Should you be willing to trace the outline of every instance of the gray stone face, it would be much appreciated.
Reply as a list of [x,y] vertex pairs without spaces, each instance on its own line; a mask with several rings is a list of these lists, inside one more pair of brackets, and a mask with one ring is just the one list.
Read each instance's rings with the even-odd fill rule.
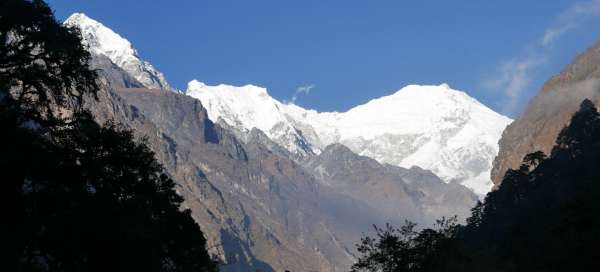
[[103,87],[96,100],[87,99],[87,106],[100,122],[111,119],[134,131],[137,136],[146,140],[167,172],[177,183],[177,191],[185,198],[184,207],[192,210],[192,215],[204,232],[209,242],[210,251],[222,259],[224,271],[347,271],[354,260],[355,246],[362,234],[370,230],[372,224],[394,223],[399,224],[408,219],[427,225],[440,216],[456,215],[463,219],[476,198],[468,189],[459,185],[445,184],[431,172],[416,168],[407,169],[381,164],[374,160],[357,155],[341,144],[329,146],[319,155],[312,155],[304,160],[295,160],[288,151],[271,140],[259,130],[254,130],[242,139],[230,128],[224,128],[211,122],[199,101],[181,94],[142,88],[122,70],[102,59],[96,59],[93,64],[102,71]]
[[98,73],[105,79],[112,88],[141,88],[144,86],[142,84],[115,64],[111,62],[111,60],[103,55],[95,55],[91,60],[90,65],[96,68]]

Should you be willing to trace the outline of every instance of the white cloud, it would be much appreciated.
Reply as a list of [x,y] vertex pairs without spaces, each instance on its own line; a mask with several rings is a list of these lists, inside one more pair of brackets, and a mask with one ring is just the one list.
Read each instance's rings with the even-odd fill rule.
[[546,29],[543,37],[541,42],[542,46],[548,46],[553,42],[559,38],[564,34],[575,27],[577,25],[573,24],[569,24],[565,25],[556,27],[550,27]]
[[299,95],[302,94],[308,95],[309,94],[311,90],[315,88],[315,85],[313,84],[309,84],[311,85],[302,86],[298,87],[291,98],[288,102],[288,103],[295,104],[296,101]]
[[484,80],[484,87],[488,89],[502,90],[506,98],[506,102],[501,111],[506,114],[514,113],[518,108],[521,96],[524,90],[528,88],[532,78],[531,74],[535,68],[544,62],[544,58],[536,55],[530,55],[522,59],[513,59],[505,62],[500,65],[498,71],[498,77],[491,79]]
[[536,70],[548,57],[551,46],[563,36],[584,23],[584,21],[590,17],[600,15],[600,0],[588,0],[590,1],[580,2],[573,5],[558,15],[550,26],[546,28],[538,43],[535,43],[529,46],[530,50],[525,55],[502,62],[497,68],[497,72],[494,77],[483,80],[483,87],[489,90],[501,91],[506,98],[506,102],[503,107],[503,113],[508,114],[515,114],[519,109],[520,103],[523,98],[523,93],[529,88],[534,76]]
[[580,2],[573,5],[558,16],[552,26],[548,27],[545,32],[541,42],[541,46],[549,46],[554,41],[558,39],[563,35],[576,28],[583,23],[584,20],[590,17],[600,15],[600,0],[589,0],[591,1]]
[[595,15],[600,14],[600,0],[591,0],[591,1],[576,3],[571,9],[567,11],[567,16],[586,15]]

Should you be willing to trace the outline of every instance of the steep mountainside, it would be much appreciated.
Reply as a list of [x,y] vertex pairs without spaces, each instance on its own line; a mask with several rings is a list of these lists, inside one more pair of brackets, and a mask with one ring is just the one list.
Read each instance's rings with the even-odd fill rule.
[[562,72],[548,80],[537,95],[531,100],[525,112],[514,122],[506,128],[500,141],[500,150],[493,163],[492,178],[495,185],[499,185],[507,169],[518,168],[524,156],[529,153],[540,150],[548,154],[554,145],[556,137],[562,128],[566,126],[574,112],[578,109],[581,102],[587,98],[593,101],[596,105],[600,104],[600,42],[578,56]]
[[[395,167],[391,172],[373,160],[358,156],[348,150],[324,152],[311,166],[336,175],[318,180],[312,173],[286,156],[287,150],[264,142],[270,140],[257,129],[246,143],[240,142],[226,130],[208,120],[206,113],[198,101],[180,94],[147,89],[119,89],[101,95],[101,99],[90,106],[99,119],[113,118],[133,130],[141,137],[146,137],[160,160],[178,183],[178,191],[186,198],[185,205],[192,209],[193,215],[208,237],[214,252],[226,260],[225,271],[247,271],[253,269],[264,271],[288,269],[294,271],[345,271],[354,260],[354,245],[362,233],[373,223],[393,222],[398,224],[405,218],[425,224],[431,223],[440,213],[464,215],[477,198],[462,186],[445,184],[430,173],[423,174],[423,170],[408,170]],[[362,169],[351,167],[357,173],[361,173],[367,182],[361,183],[360,177],[347,181],[355,184],[349,185],[342,182],[345,178],[341,176],[352,164],[335,165],[324,157],[334,158],[349,157],[348,161],[368,160],[369,167]],[[373,199],[384,194],[385,200]]]
[[287,148],[280,145],[259,129],[254,128],[243,134],[226,123],[216,124],[211,121],[207,112],[199,100],[179,93],[147,88],[129,71],[111,61],[110,57],[93,50],[92,66],[100,72],[103,87],[97,100],[86,99],[87,107],[99,121],[114,120],[135,132],[137,136],[146,138],[157,158],[177,183],[177,190],[185,199],[184,205],[192,210],[192,215],[207,236],[211,251],[225,261],[222,271],[347,271],[354,260],[355,246],[362,233],[370,229],[371,224],[390,222],[400,224],[405,218],[427,225],[441,215],[450,216],[456,214],[463,218],[476,199],[475,195],[462,186],[444,183],[431,172],[416,168],[407,169],[381,164],[372,159],[359,156],[340,144],[325,148],[318,157],[312,153],[301,162]]
[[[209,121],[199,102],[181,95],[149,89],[106,89],[101,92],[99,101],[89,100],[88,106],[99,120],[114,119],[127,128],[133,129],[139,137],[146,137],[157,157],[177,183],[178,191],[185,199],[184,205],[192,210],[192,214],[207,236],[212,251],[224,261],[223,271],[248,271],[252,270],[267,271],[290,269],[297,271],[305,269],[316,271],[331,271],[330,267],[346,265],[351,261],[343,249],[336,248],[346,260],[335,260],[335,254],[328,252],[329,240],[322,239],[327,246],[320,247],[314,244],[320,232],[322,237],[328,237],[327,228],[320,225],[319,213],[315,213],[318,202],[314,180],[304,174],[303,169],[289,160],[271,155],[265,150],[246,148],[232,136]],[[295,241],[295,237],[307,236],[306,246]],[[306,220],[306,225],[297,220]],[[320,249],[323,253],[313,249]]]
[[295,105],[282,103],[269,96],[265,88],[250,85],[239,87],[225,85],[209,86],[194,80],[188,84],[187,94],[200,100],[206,107],[211,121],[225,123],[243,133],[255,128],[260,129],[269,137],[299,157],[320,153],[325,147],[333,143],[342,143],[356,153],[370,157],[380,162],[406,167],[417,166],[431,170],[445,181],[463,184],[482,196],[493,186],[489,178],[492,161],[498,150],[497,142],[504,128],[512,120],[494,112],[463,92],[454,90],[443,84],[439,86],[426,86],[410,85],[391,95],[376,99],[342,113],[307,110]]

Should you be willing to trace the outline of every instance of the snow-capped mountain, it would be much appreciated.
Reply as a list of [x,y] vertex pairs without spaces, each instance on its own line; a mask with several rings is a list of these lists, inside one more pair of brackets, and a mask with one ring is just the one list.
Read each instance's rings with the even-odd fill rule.
[[[439,173],[447,173],[446,181],[457,180],[464,183],[463,175],[477,176],[479,170],[470,168],[469,160],[490,162],[497,150],[496,141],[507,119],[494,113],[463,93],[451,90],[446,86],[410,86],[390,96],[374,100],[344,113],[320,113],[277,101],[268,94],[265,88],[250,85],[239,87],[225,85],[209,86],[194,80],[188,84],[187,95],[154,89],[170,89],[162,74],[140,59],[130,43],[111,30],[82,14],[74,14],[64,23],[80,28],[86,44],[94,55],[90,64],[106,82],[96,98],[85,104],[100,122],[111,119],[147,139],[157,158],[177,183],[178,192],[186,199],[182,207],[190,209],[195,220],[205,233],[211,253],[233,263],[223,267],[223,271],[348,271],[355,259],[354,246],[371,224],[401,224],[406,219],[428,226],[441,216],[458,215],[461,220],[467,217],[477,195],[457,184],[444,184],[433,172],[416,167],[408,169],[378,163],[375,159],[399,165],[426,165]],[[468,151],[463,157],[443,157],[439,154],[460,155],[460,147]],[[436,166],[454,162],[446,168]],[[478,179],[466,185],[478,185]],[[476,144],[486,153],[480,154]]]
[[[391,95],[375,99],[344,112],[319,112],[280,102],[270,96],[265,88],[249,85],[240,87],[225,85],[209,86],[193,79],[188,85],[187,94],[200,100],[207,109],[210,119],[233,128],[242,139],[255,128],[265,133],[270,139],[287,149],[299,160],[318,154],[330,144],[342,143],[358,154],[370,157],[380,162],[406,167],[418,166],[432,171],[447,182],[459,182],[481,195],[489,191],[492,186],[489,176],[492,162],[498,151],[498,141],[504,128],[510,123],[510,119],[494,112],[463,92],[451,89],[445,84],[438,86],[408,86]],[[173,90],[163,75],[149,63],[141,59],[131,43],[107,27],[81,13],[75,13],[65,21],[65,25],[79,28],[83,37],[83,42],[93,54],[105,56],[147,88]]]
[[145,87],[155,89],[160,89],[173,90],[170,86],[162,73],[157,70],[149,63],[141,59],[135,49],[130,42],[102,24],[90,18],[82,13],[73,13],[64,23],[65,25],[75,27],[81,31],[83,42],[89,49],[92,54],[99,54],[108,57],[112,62],[131,75]]
[[288,107],[269,96],[265,88],[252,85],[237,87],[223,84],[215,86],[210,86],[196,80],[188,82],[187,94],[201,101],[206,108],[210,119],[214,122],[224,123],[234,128],[243,139],[254,127],[264,132],[269,138],[298,156],[304,156],[311,155],[321,150],[317,147],[312,146],[312,142],[307,140],[302,131],[294,125],[286,114]]
[[301,157],[319,153],[327,146],[334,143],[344,144],[353,151],[381,162],[404,167],[418,166],[430,170],[447,182],[459,182],[480,195],[487,193],[492,187],[490,176],[492,162],[498,151],[498,141],[504,129],[512,120],[493,111],[463,92],[451,89],[448,85],[430,86],[409,85],[391,95],[375,99],[344,112],[320,112],[305,109],[296,105],[282,103],[269,96],[265,88],[249,85],[238,87],[226,85],[208,86],[195,80],[188,84],[187,94],[200,100],[206,108],[210,119],[216,122],[224,123],[242,132],[248,132],[255,128],[262,130],[268,137]]

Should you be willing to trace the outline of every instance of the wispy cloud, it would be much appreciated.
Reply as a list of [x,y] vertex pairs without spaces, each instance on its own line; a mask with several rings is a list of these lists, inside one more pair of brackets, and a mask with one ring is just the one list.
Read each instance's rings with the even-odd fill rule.
[[493,78],[484,79],[483,84],[484,88],[498,91],[502,91],[506,99],[503,109],[503,113],[508,114],[514,114],[518,110],[523,94],[529,87],[536,69],[545,62],[549,55],[552,47],[561,37],[580,26],[590,17],[596,16],[600,15],[600,0],[588,0],[590,1],[581,2],[574,4],[562,12],[554,19],[552,24],[545,29],[538,42],[529,45],[530,50],[524,55],[502,62],[498,65],[497,72]]
[[559,38],[564,34],[569,31],[575,28],[576,26],[575,24],[571,23],[572,24],[568,24],[560,26],[554,27],[550,27],[546,29],[543,37],[541,43],[542,46],[546,47]]
[[315,85],[313,84],[309,84],[311,85],[302,86],[298,87],[289,101],[286,101],[291,104],[295,104],[296,100],[297,100],[298,96],[302,94],[307,95],[311,92],[311,90],[315,88]]
[[590,0],[592,1],[582,2],[576,3],[569,11],[568,9],[566,16],[590,15],[593,15],[600,14],[600,0]]
[[552,25],[546,29],[543,37],[541,41],[541,46],[549,46],[554,41],[558,39],[563,35],[580,26],[588,17],[600,15],[600,0],[589,0],[591,1],[580,2],[573,5],[564,11],[557,17]]
[[529,86],[531,79],[530,75],[532,70],[545,61],[543,57],[533,54],[524,58],[518,59],[512,59],[501,64],[498,69],[497,77],[484,80],[483,84],[485,89],[502,90],[506,100],[501,110],[503,113],[508,114],[514,113],[518,108],[521,95],[525,89]]

